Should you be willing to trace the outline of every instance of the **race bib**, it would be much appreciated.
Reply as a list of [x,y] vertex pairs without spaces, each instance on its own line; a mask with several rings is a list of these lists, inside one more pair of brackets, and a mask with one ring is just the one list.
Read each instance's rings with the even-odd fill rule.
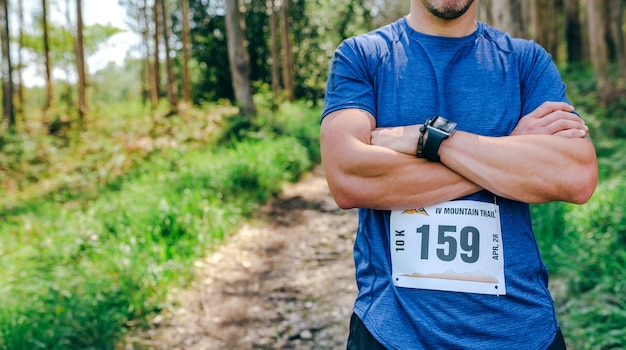
[[473,201],[450,201],[415,210],[392,211],[390,221],[390,241],[393,281],[396,286],[400,287],[499,295],[506,295],[504,275],[504,261],[500,221],[499,208],[496,204]]

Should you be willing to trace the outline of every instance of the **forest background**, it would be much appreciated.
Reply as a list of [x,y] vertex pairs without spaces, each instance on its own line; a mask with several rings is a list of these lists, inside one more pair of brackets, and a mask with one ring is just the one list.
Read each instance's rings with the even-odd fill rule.
[[[113,348],[129,328],[140,327],[162,307],[168,289],[185,286],[193,276],[193,261],[219,242],[264,201],[279,193],[282,181],[293,181],[319,161],[318,124],[327,73],[332,53],[343,38],[369,31],[408,13],[407,0],[225,0],[119,0],[127,14],[126,20],[140,43],[121,65],[109,64],[106,68],[89,74],[85,61],[122,29],[109,26],[82,24],[83,0],[44,0],[30,13],[25,13],[22,1],[0,0],[0,41],[2,45],[2,115],[0,133],[0,301],[0,349],[64,348]],[[480,19],[514,35],[536,40],[552,54],[568,85],[568,95],[587,122],[599,156],[601,181],[590,202],[582,206],[560,203],[532,206],[536,235],[552,277],[552,289],[568,345],[574,349],[614,349],[626,347],[626,185],[623,180],[626,163],[626,47],[624,22],[625,0],[483,0],[478,2]],[[28,86],[22,82],[25,70],[30,68],[42,73],[44,86]],[[49,21],[50,6],[63,10],[65,21]],[[63,71],[68,79],[52,78],[55,70]],[[34,19],[35,26],[24,26],[25,15]]]

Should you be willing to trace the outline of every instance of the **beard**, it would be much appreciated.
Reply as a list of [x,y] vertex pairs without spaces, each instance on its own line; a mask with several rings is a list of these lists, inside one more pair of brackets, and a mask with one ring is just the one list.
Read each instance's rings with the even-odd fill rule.
[[473,0],[458,1],[434,0],[421,0],[423,4],[429,12],[439,18],[446,20],[452,20],[461,17],[469,8],[473,4]]

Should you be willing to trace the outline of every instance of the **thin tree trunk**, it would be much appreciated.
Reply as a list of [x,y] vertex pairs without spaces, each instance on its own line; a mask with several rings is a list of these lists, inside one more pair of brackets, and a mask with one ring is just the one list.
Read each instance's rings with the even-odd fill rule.
[[295,95],[294,90],[292,61],[291,42],[289,34],[290,28],[289,22],[290,18],[290,0],[283,0],[282,3],[282,56],[283,86],[285,90],[287,99],[291,102],[293,100]]
[[167,4],[166,5],[167,0],[160,0],[161,5],[162,25],[163,40],[164,44],[166,64],[167,84],[167,95],[171,110],[170,113],[175,113],[177,109],[176,82],[175,84],[173,73],[173,66],[172,59],[170,55],[170,51],[169,40],[170,35],[169,28],[170,28],[169,21],[169,12]]
[[191,95],[191,80],[189,68],[191,43],[189,20],[189,0],[181,0],[182,16],[182,51],[183,55],[182,64],[182,77],[183,99],[186,103],[191,103],[192,98]]
[[615,53],[616,62],[617,62],[618,75],[626,81],[626,45],[623,30],[623,16],[624,6],[622,0],[609,0],[609,19],[607,22],[609,28],[609,32]]
[[588,29],[590,48],[590,54],[594,70],[597,76],[596,79],[600,102],[604,104],[608,103],[612,98],[612,88],[610,83],[608,65],[609,67],[608,50],[606,40],[606,35],[604,22],[603,9],[605,4],[605,0],[586,0],[588,24]]
[[533,5],[534,15],[534,39],[540,44],[552,55],[555,62],[558,58],[558,50],[556,14],[556,5],[554,0],[533,0],[534,6]]
[[492,2],[491,3],[491,10],[492,14],[493,26],[512,35],[513,35],[513,20],[512,15],[511,0],[497,0]]
[[270,21],[270,40],[271,62],[271,84],[272,90],[275,96],[278,96],[280,89],[280,71],[279,44],[277,27],[278,15],[276,11],[277,10],[273,0],[269,0],[270,14],[269,23]]
[[[65,91],[65,95],[61,94],[61,100],[65,102],[66,108],[66,113],[69,117],[75,110],[75,105],[73,99],[73,90],[74,86],[71,82],[71,67],[69,64],[64,66],[65,76],[66,74]],[[70,32],[74,31],[74,27],[72,23],[71,8],[70,0],[65,0],[65,14],[68,27]],[[74,63],[76,66],[76,47],[74,52],[75,56]],[[74,36],[71,38],[74,39]]]
[[18,15],[19,21],[18,25],[19,29],[18,40],[18,54],[17,71],[18,81],[19,81],[17,86],[18,90],[17,96],[18,102],[17,114],[23,118],[24,114],[24,100],[25,102],[24,93],[23,72],[24,62],[22,52],[24,45],[24,33],[23,29],[24,25],[24,12],[23,5],[22,1],[18,1]]
[[515,32],[514,36],[525,38],[529,38],[529,27],[528,29],[529,17],[527,0],[512,0],[512,8],[513,20],[515,24]]
[[567,61],[569,63],[576,63],[584,61],[584,43],[582,39],[582,27],[580,19],[580,5],[579,0],[566,0],[565,4],[566,24]]
[[494,23],[492,7],[492,1],[490,0],[478,0],[477,3],[477,16],[480,21],[491,24],[495,26]]
[[142,0],[138,14],[139,27],[141,28],[141,35],[145,51],[145,63],[146,79],[148,86],[148,92],[150,100],[150,105],[153,110],[156,109],[158,102],[158,89],[155,77],[154,57],[151,58],[152,51],[150,46],[149,19],[147,11],[148,5],[146,0]]
[[524,11],[520,0],[496,0],[491,2],[491,19],[492,17],[494,27],[509,33],[512,37],[524,37],[526,33],[524,26],[525,22],[523,17]]
[[77,33],[76,40],[76,60],[78,79],[78,89],[79,101],[78,105],[79,119],[79,125],[83,126],[85,117],[88,115],[87,98],[87,84],[86,77],[85,58],[84,49],[83,26],[82,4],[82,0],[76,0],[76,29]]
[[252,96],[252,89],[250,79],[250,68],[249,57],[245,47],[244,36],[244,32],[242,26],[238,0],[226,0],[226,27],[230,68],[232,77],[232,81],[236,102],[240,106],[242,114],[251,115],[255,113],[255,108]]
[[161,29],[161,9],[160,0],[155,0],[153,9],[154,23],[154,41],[153,64],[154,64],[153,69],[155,85],[155,92],[157,96],[157,103],[161,96],[161,92],[160,85],[161,87],[160,61],[159,52]]
[[15,126],[15,118],[13,100],[13,91],[12,70],[10,56],[9,34],[8,5],[8,0],[0,0],[0,23],[3,24],[0,30],[0,37],[2,48],[2,82],[3,104],[3,115],[8,121],[8,125],[11,130],[13,130]]
[[45,106],[44,111],[47,111],[52,105],[53,94],[52,85],[51,69],[50,54],[48,32],[47,0],[42,0],[42,6],[43,16],[42,21],[43,31],[44,49],[45,69],[46,91],[46,102]]

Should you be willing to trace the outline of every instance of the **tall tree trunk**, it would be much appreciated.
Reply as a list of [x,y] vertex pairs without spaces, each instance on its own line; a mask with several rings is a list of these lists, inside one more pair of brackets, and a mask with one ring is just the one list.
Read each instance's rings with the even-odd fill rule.
[[157,103],[161,96],[161,75],[159,51],[161,30],[161,7],[160,0],[155,0],[153,9],[154,23],[154,36],[153,69],[155,85],[155,90],[157,97]]
[[588,29],[590,48],[590,54],[594,70],[597,76],[596,80],[597,84],[597,89],[599,94],[600,102],[604,104],[610,102],[613,93],[609,77],[609,67],[608,50],[606,41],[605,20],[604,12],[605,0],[586,0]]
[[286,96],[289,101],[293,100],[295,96],[294,88],[293,75],[292,54],[290,34],[290,0],[282,0],[282,7],[282,58],[283,86],[286,93]]
[[76,0],[76,46],[76,61],[78,80],[78,91],[79,99],[78,103],[79,121],[79,125],[83,126],[84,122],[84,118],[88,115],[87,98],[87,86],[86,77],[85,58],[84,49],[83,26],[82,4],[82,0]]
[[271,69],[271,85],[274,96],[278,96],[280,89],[280,66],[279,49],[278,30],[277,26],[278,18],[277,10],[274,0],[269,0],[268,5],[270,9],[270,16],[269,20],[270,24],[270,35]]
[[249,56],[246,49],[243,29],[238,0],[226,0],[226,27],[229,59],[233,88],[237,104],[239,105],[243,114],[250,115],[255,114],[255,108],[253,100],[250,78],[250,69]]
[[24,45],[24,12],[23,5],[22,1],[18,1],[18,17],[19,21],[18,26],[19,30],[18,37],[18,59],[17,66],[18,86],[17,84],[18,91],[17,95],[18,101],[16,113],[23,118],[24,114],[24,89],[23,74],[24,62],[22,52]]
[[478,20],[492,25],[495,26],[494,24],[495,22],[493,18],[492,4],[492,0],[478,0],[476,5],[477,9],[477,14]]
[[565,5],[565,13],[566,17],[565,19],[566,25],[565,29],[566,33],[567,55],[567,63],[576,63],[584,61],[584,42],[582,38],[582,27],[580,19],[580,5],[579,0],[566,0]]
[[49,42],[48,33],[48,29],[47,0],[42,0],[42,8],[43,14],[42,21],[43,33],[44,49],[45,69],[46,91],[46,102],[44,110],[47,111],[52,105],[53,94],[52,87],[51,67],[50,56]]
[[491,2],[491,17],[494,27],[509,33],[512,37],[525,37],[526,33],[524,15],[524,7],[521,0],[495,0]]
[[191,95],[191,78],[189,69],[190,55],[191,43],[189,19],[189,0],[182,0],[180,1],[182,12],[182,78],[183,100],[186,103],[191,103],[192,98]]
[[[71,82],[71,78],[72,72],[70,64],[64,65],[64,69],[66,77],[65,88],[65,94],[61,93],[61,98],[64,103],[65,101],[66,109],[66,113],[68,116],[72,114],[76,110],[74,101],[73,100],[73,90],[74,86]],[[65,14],[68,27],[68,32],[74,32],[74,26],[72,23],[72,10],[70,0],[65,0]],[[76,44],[74,43],[75,50],[74,51],[75,56],[74,61],[76,65]],[[75,40],[75,36],[72,36],[72,39]],[[74,72],[77,73],[77,70]]]
[[623,20],[624,4],[622,0],[609,0],[609,19],[607,22],[611,41],[613,45],[615,58],[617,63],[618,73],[619,77],[626,82],[626,45],[623,30]]
[[149,30],[150,24],[148,13],[148,5],[146,0],[141,0],[139,6],[137,17],[139,27],[141,31],[141,36],[145,52],[145,80],[147,83],[148,93],[150,100],[150,105],[153,110],[156,109],[158,102],[158,87],[155,78],[154,65],[151,47],[150,44],[150,34]]
[[162,25],[163,40],[164,44],[166,64],[167,86],[167,95],[171,110],[170,113],[175,113],[177,109],[177,93],[176,82],[174,81],[173,68],[173,63],[170,55],[169,36],[170,38],[169,9],[167,4],[167,0],[159,0],[161,5]]
[[2,82],[3,104],[3,114],[6,119],[7,117],[9,128],[12,130],[15,126],[15,118],[13,100],[13,91],[12,70],[10,56],[9,33],[8,4],[8,0],[0,0],[0,24],[2,24],[2,28],[0,30],[0,37],[2,49]]
[[552,55],[554,60],[557,61],[558,57],[558,30],[556,21],[557,15],[555,0],[533,0],[531,5],[533,13],[534,39],[548,51]]

